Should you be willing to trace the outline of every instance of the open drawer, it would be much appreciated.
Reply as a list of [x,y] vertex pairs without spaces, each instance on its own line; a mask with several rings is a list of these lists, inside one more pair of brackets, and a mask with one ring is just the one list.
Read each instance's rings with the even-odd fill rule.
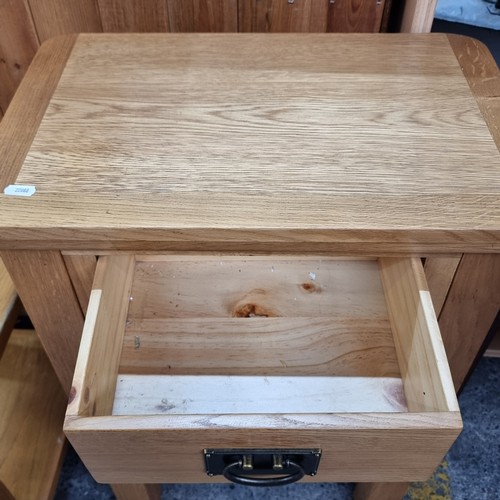
[[99,258],[65,422],[65,434],[97,481],[121,483],[200,482],[225,480],[222,476],[208,477],[203,450],[228,449],[320,449],[321,457],[316,476],[305,479],[317,481],[389,481],[424,480],[431,474],[460,432],[462,424],[448,365],[420,260],[407,258],[345,259],[324,257],[160,256],[111,255]]

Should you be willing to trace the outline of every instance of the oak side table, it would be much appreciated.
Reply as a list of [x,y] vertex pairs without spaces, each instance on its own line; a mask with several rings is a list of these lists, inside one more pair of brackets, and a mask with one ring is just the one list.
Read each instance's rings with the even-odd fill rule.
[[[70,401],[66,422],[68,436],[88,465],[96,463],[97,477],[113,483],[118,498],[158,498],[160,482],[222,480],[206,475],[216,445],[213,436],[230,434],[237,448],[258,448],[306,448],[320,457],[316,481],[358,481],[357,498],[401,498],[412,468],[425,475],[425,447],[429,447],[430,463],[440,459],[461,428],[453,389],[461,388],[500,306],[500,72],[485,47],[472,39],[448,35],[185,34],[84,34],[51,39],[42,46],[0,125],[0,225],[0,254]],[[165,397],[142,422],[144,435],[129,426],[136,420],[117,411],[100,422],[113,405],[114,391],[127,377],[117,376],[129,364],[132,386],[145,376],[156,377],[145,390],[154,399],[151,383],[170,390],[174,384],[215,384],[209,392],[249,376],[250,383],[233,390],[250,394],[259,377],[259,397],[245,411],[258,415],[269,397],[266,385],[293,380],[294,391],[302,383],[345,379],[345,394],[358,394],[354,384],[376,384],[382,397],[371,412],[350,401],[312,415],[296,409],[302,397],[283,388],[291,416],[274,409],[259,418],[202,408],[188,398],[174,404]],[[179,442],[169,465],[195,463],[196,473],[166,472],[160,467],[165,459],[153,453],[177,438]],[[321,439],[324,429],[336,429],[340,458]],[[192,433],[209,448],[189,457]],[[274,470],[293,467],[293,460],[273,454]],[[228,475],[260,458],[245,457],[227,468]],[[144,368],[146,353],[157,353],[159,368]],[[123,460],[117,468],[107,452],[115,443]],[[451,380],[435,323],[437,316],[451,372]],[[135,453],[150,460],[147,467],[129,462]],[[359,338],[372,343],[339,352]],[[417,409],[413,417],[398,410],[400,403]],[[124,389],[122,406],[136,401]],[[242,296],[234,283],[252,284]],[[167,418],[181,402],[188,409]],[[396,442],[397,428],[410,444]],[[168,418],[167,431],[153,434]],[[395,344],[384,344],[393,331]]]

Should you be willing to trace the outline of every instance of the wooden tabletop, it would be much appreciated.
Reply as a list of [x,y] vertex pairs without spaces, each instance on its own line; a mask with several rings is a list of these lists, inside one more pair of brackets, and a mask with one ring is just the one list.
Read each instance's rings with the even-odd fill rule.
[[[35,185],[36,193],[30,197],[0,195],[0,248],[115,249],[140,250],[325,251],[357,253],[500,252],[500,156],[497,145],[500,116],[491,114],[491,101],[480,101],[498,91],[500,79],[486,53],[476,64],[484,73],[464,75],[457,57],[460,47],[478,43],[442,35],[191,34],[89,35],[55,38],[43,46],[0,127],[0,160],[4,167],[2,184]],[[474,77],[481,82],[474,96]]]

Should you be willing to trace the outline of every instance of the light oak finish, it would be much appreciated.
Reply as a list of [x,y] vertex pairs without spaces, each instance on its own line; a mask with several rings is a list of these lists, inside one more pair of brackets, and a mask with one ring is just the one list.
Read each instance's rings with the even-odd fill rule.
[[306,481],[348,481],[352,480],[371,481],[386,479],[390,481],[401,481],[410,476],[426,480],[458,434],[457,428],[461,425],[459,415],[452,413],[444,415],[432,412],[426,413],[371,414],[283,415],[237,416],[171,416],[167,419],[162,415],[89,417],[91,418],[66,417],[65,432],[84,461],[89,465],[95,478],[100,481],[139,482],[221,482],[225,479],[207,477],[200,451],[205,447],[223,448],[322,447],[323,451],[320,468],[317,476]]
[[21,308],[20,302],[18,298],[17,293],[9,275],[2,261],[0,259],[0,360],[4,351],[4,350]]
[[480,41],[467,37],[455,35],[448,35],[449,40],[458,62],[476,99],[477,104],[490,131],[497,145],[500,146],[500,128],[498,125],[498,118],[500,111],[500,72],[496,63],[486,46]]
[[[311,231],[304,230],[298,239],[297,228],[304,220],[291,218],[292,231],[281,230],[278,236],[276,228],[268,230],[266,243],[262,243],[263,231],[259,235],[260,239],[259,248],[253,247],[254,229],[238,234],[219,231],[210,242],[206,241],[207,232],[203,231],[205,243],[196,244],[192,218],[186,220],[191,233],[189,238],[181,232],[166,234],[151,227],[151,234],[137,234],[137,220],[131,211],[121,211],[132,227],[126,234],[113,231],[102,217],[109,208],[101,197],[88,197],[82,201],[80,215],[87,229],[80,231],[79,248],[97,249],[96,241],[110,250],[141,248],[148,251],[166,249],[188,250],[261,251],[298,251],[384,255],[404,252],[421,256],[431,253],[498,252],[498,224],[484,227],[482,220],[498,220],[477,204],[478,199],[484,201],[485,207],[497,205],[497,196],[484,194],[476,199],[469,198],[469,211],[464,211],[453,229],[443,230],[430,212],[421,209],[428,199],[425,195],[408,201],[408,211],[418,208],[422,219],[432,218],[439,229],[422,227],[420,222],[409,218],[405,223],[419,234],[411,238],[391,226],[386,214],[393,216],[401,201],[394,202],[391,197],[379,198],[379,210],[372,210],[376,200],[361,198],[367,214],[376,213],[372,224],[367,223],[360,229],[355,206],[349,211],[349,204],[333,206],[333,210],[346,210],[346,230],[352,221],[358,221],[357,230],[337,231],[329,237],[315,229]],[[45,103],[52,93],[51,88],[46,89],[36,84],[45,81],[34,74],[32,78],[10,108],[17,107],[8,117],[8,127],[2,126],[0,149],[5,160],[4,169],[14,173],[6,183],[14,182],[39,121],[45,110]],[[499,143],[498,129],[495,124],[495,115],[498,109],[498,70],[483,46],[472,40],[448,36],[448,42],[460,64],[455,63],[454,68],[462,67],[477,103],[494,139]],[[75,240],[66,239],[72,231],[66,227],[61,230],[47,224],[36,238],[30,241],[34,234],[29,228],[17,229],[12,233],[3,232],[5,239],[1,244],[3,248],[35,247],[48,249],[61,248],[76,249]],[[62,71],[65,62],[58,56],[69,53],[72,42],[57,40],[56,45],[39,57],[40,66],[56,75]],[[489,314],[487,305],[485,320],[476,324],[477,328],[475,345],[465,357],[457,348],[450,359],[452,370],[467,371],[481,338],[485,336],[485,324]],[[270,216],[257,221],[264,225],[277,214],[289,215],[290,207],[281,200],[270,200],[265,198],[260,200]],[[74,208],[74,196],[70,195],[66,199],[62,198],[62,207],[50,202],[52,213],[57,213],[60,221],[65,221]],[[214,200],[215,204],[206,209],[214,213],[213,220],[220,223],[226,199],[222,196],[198,198],[198,204]],[[471,332],[453,330],[451,322],[443,323],[446,330],[447,344],[460,344]],[[451,213],[455,200],[463,197],[461,193],[448,198],[434,208],[436,213]],[[470,298],[465,301],[450,303],[450,318],[456,313],[467,315],[466,307],[474,302]],[[311,217],[316,217],[323,228],[332,221],[321,220],[322,205],[312,202],[304,207],[310,210]],[[431,44],[415,42],[414,51],[433,55],[437,52],[431,46],[438,40],[433,35]],[[468,272],[474,276],[486,262],[479,259],[471,264]],[[174,206],[178,213],[188,214],[193,202],[185,204],[178,203]],[[158,200],[150,213],[145,213],[145,220],[161,212],[162,202]],[[56,338],[52,343],[49,327],[41,334],[48,346],[58,343]],[[414,68],[427,67],[428,55],[421,55],[420,63],[414,58]],[[482,273],[481,278],[476,280],[477,287],[488,286],[489,275]],[[58,314],[56,301],[46,300],[46,310]],[[26,221],[33,213],[33,203],[25,210],[22,218]],[[86,216],[86,210],[92,210],[91,205],[96,207],[93,219]],[[25,284],[20,293],[22,297],[30,291]],[[244,211],[254,214],[245,206],[240,213],[243,221]],[[46,56],[52,53],[57,56],[54,61]],[[144,201],[142,195],[137,197],[137,203]],[[385,70],[387,64],[381,64],[380,71]],[[118,207],[123,208],[127,203],[121,202]],[[42,210],[46,203],[34,209]],[[471,164],[482,165],[480,160]],[[385,51],[383,42],[379,50]],[[2,210],[8,220],[9,213]],[[101,219],[104,227],[99,230]],[[446,80],[451,75],[442,75]],[[49,75],[50,83],[55,80]],[[479,177],[477,170],[473,175]]]
[[35,136],[48,104],[56,87],[67,60],[71,52],[76,37],[72,36],[49,41],[39,50],[19,88],[14,99],[0,124],[0,156],[2,160],[2,168],[0,172],[0,188],[3,193],[3,188],[9,184],[14,183],[23,162]]
[[[116,374],[123,341],[123,335],[132,279],[132,270],[134,263],[134,256],[121,256],[113,258],[102,257],[97,268],[79,351],[81,354],[76,365],[67,413],[69,415],[82,415],[86,416],[105,415],[111,411],[116,382]],[[94,336],[94,331],[101,332]]]
[[90,297],[94,275],[96,270],[97,260],[95,255],[63,254],[63,258],[76,294],[78,298],[81,308],[84,314],[86,313]]
[[[440,323],[441,332],[446,348],[449,365],[457,388],[461,388],[483,345],[498,307],[491,303],[487,298],[495,279],[489,273],[490,261],[483,259],[469,259],[473,256],[469,256],[467,265],[463,269],[466,279],[461,279],[462,272],[456,277],[460,278],[449,288],[450,298],[445,305],[446,310]],[[484,44],[472,38],[454,35],[447,35],[453,51],[497,146],[500,147],[500,128],[496,125],[500,113],[500,73],[495,61]],[[401,498],[408,487],[408,483],[360,483],[356,488],[356,498],[367,500],[395,500]],[[465,281],[473,276],[472,287],[467,287]],[[431,276],[431,292],[435,289],[434,280]],[[471,310],[473,318],[480,318],[478,322],[470,321]],[[411,9],[414,3],[409,1],[406,8]],[[447,286],[442,284],[438,287],[442,290]],[[455,326],[464,324],[464,329]],[[458,301],[455,292],[461,297]],[[496,286],[493,295],[498,291]],[[478,289],[481,296],[477,297]],[[465,339],[467,345],[462,345]]]
[[[391,9],[391,0],[337,0],[333,3],[328,0],[301,0],[291,3],[286,0],[2,0],[0,26],[0,58],[6,61],[0,65],[0,117],[7,107],[15,90],[41,42],[57,35],[84,32],[123,32],[210,31],[256,31],[375,32],[387,30],[387,23],[381,20],[383,9],[387,20]],[[411,27],[413,31],[430,31],[430,24],[422,25],[421,11],[415,8],[416,4],[430,4],[421,0],[407,3],[404,13],[405,24]]]
[[[133,270],[134,257],[120,255],[103,257],[99,260],[73,385],[75,398],[69,405],[65,423],[65,433],[97,480],[115,482],[208,482],[200,452],[205,447],[248,447],[271,446],[320,447],[323,451],[321,468],[314,481],[423,479],[431,472],[461,429],[461,422],[450,376],[440,365],[446,360],[439,348],[439,333],[429,298],[425,298],[425,280],[419,260],[388,259],[379,262],[387,300],[386,313],[394,324],[392,332],[397,349],[402,350],[401,361],[404,372],[399,383],[384,378],[336,379],[338,372],[325,366],[324,381],[311,376],[294,379],[294,368],[287,369],[287,377],[241,376],[161,376],[162,368],[152,376],[128,375],[119,368],[122,342],[126,325],[137,320],[141,310],[147,316],[153,312],[141,295],[150,295],[157,305],[158,318],[169,332],[169,317],[176,308],[180,317],[191,316],[198,310],[201,319],[207,319],[207,313],[232,315],[231,300],[224,313],[213,307],[203,308],[203,301],[210,305],[237,293],[224,290],[229,283],[224,270],[219,281],[212,265],[228,270],[243,295],[264,277],[269,281],[266,303],[281,303],[272,297],[289,294],[285,280],[282,287],[276,287],[273,277],[283,268],[293,281],[318,262],[311,259],[286,261],[274,260],[274,272],[265,258],[222,261],[213,257],[200,261],[208,271],[204,273],[192,258],[177,263],[174,257],[138,259]],[[335,260],[321,263],[312,283],[336,290],[327,293],[332,324],[345,316],[355,325],[374,314],[373,305],[384,299],[375,261]],[[224,347],[237,367],[249,361],[236,342],[232,349]],[[282,317],[297,318],[291,312],[275,308],[276,314],[263,319],[280,321]],[[387,286],[391,279],[397,280],[394,290],[402,289],[406,300],[401,302]],[[235,318],[248,326],[247,335],[252,335],[253,323],[261,318],[245,317]],[[183,290],[196,307],[190,309],[184,306],[177,290]],[[418,329],[407,328],[403,318],[418,315]],[[363,353],[367,365],[373,364],[372,353],[353,344],[352,348]],[[304,355],[312,367],[320,358],[320,353],[312,351]],[[200,280],[198,290],[179,287],[190,283],[190,274]],[[415,346],[426,363],[414,363],[412,358],[419,357],[408,344],[416,338]],[[299,403],[293,388],[305,391],[308,385],[312,394],[306,394]],[[239,388],[246,396],[240,404],[230,396]],[[327,299],[313,298],[310,308],[312,322],[318,312],[313,303]],[[194,373],[200,373],[198,354],[194,347]],[[401,382],[412,403],[408,408],[402,397]],[[270,328],[266,344],[273,345],[275,332]],[[205,296],[207,282],[218,299]],[[277,395],[289,394],[288,402],[280,404]],[[263,400],[250,396],[260,386]],[[354,401],[333,401],[342,393]],[[135,337],[135,349],[142,350],[142,339]],[[235,274],[235,269],[248,265],[248,272]],[[342,313],[336,309],[335,299],[342,301]],[[424,386],[428,396],[415,395]],[[331,390],[327,385],[335,381],[338,388]],[[296,350],[292,344],[284,359]],[[344,358],[347,365],[352,354],[346,353]],[[419,367],[430,371],[430,375],[419,372]],[[173,272],[184,274],[179,282]],[[157,292],[161,283],[165,289],[163,293]],[[176,353],[166,352],[172,357],[175,364]],[[363,396],[366,388],[374,394]],[[287,380],[294,383],[284,390]],[[331,350],[335,351],[335,332]],[[92,389],[99,380],[102,386]]]
[[14,498],[30,500],[49,500],[53,497],[65,447],[65,440],[62,429],[65,408],[67,404],[66,397],[35,333],[31,330],[14,330],[0,363],[0,477]]
[[71,283],[61,254],[56,251],[45,252],[31,251],[3,251],[1,257],[11,277],[17,291],[21,294],[23,304],[41,340],[47,354],[66,393],[70,390],[83,324],[83,315]]
[[430,295],[427,286],[420,259],[402,259],[380,259],[380,267],[382,280],[393,332],[397,332],[394,337],[402,377],[404,384],[406,400],[409,411],[455,411],[459,410],[447,361]]
[[462,255],[454,256],[433,256],[426,258],[424,268],[426,279],[430,292],[435,312],[439,316],[445,302],[457,269],[461,259]]
[[[174,250],[220,250],[287,251],[292,243],[297,251],[327,250],[345,253],[364,253],[485,251],[498,244],[500,213],[495,202],[500,183],[495,166],[499,153],[444,35],[428,37],[400,36],[396,45],[393,36],[380,35],[374,45],[368,35],[349,36],[350,53],[343,50],[348,38],[316,35],[211,35],[142,35],[80,35],[16,182],[37,185],[37,194],[29,199],[0,196],[0,205],[3,215],[0,246],[14,240],[27,247],[45,246],[50,238],[58,240],[58,246],[69,248],[152,248]],[[293,75],[293,88],[282,91],[289,74]],[[483,165],[479,176],[470,166]],[[315,54],[301,50],[306,44]],[[79,216],[68,220],[69,211]],[[237,86],[242,77],[246,87]],[[141,75],[148,74],[147,85]]]
[[454,284],[442,311],[439,322],[447,354],[451,361],[453,380],[457,391],[461,388],[475,360],[483,345],[491,326],[499,311],[500,305],[500,255],[465,255],[462,259],[456,273]]

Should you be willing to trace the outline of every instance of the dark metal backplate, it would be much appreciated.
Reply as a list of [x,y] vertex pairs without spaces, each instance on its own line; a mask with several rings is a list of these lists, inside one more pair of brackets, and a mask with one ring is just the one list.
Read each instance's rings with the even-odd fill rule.
[[280,454],[283,458],[283,461],[290,460],[301,466],[306,475],[314,476],[317,472],[321,455],[321,449],[216,449],[206,448],[204,452],[206,471],[209,476],[221,475],[226,466],[237,461],[242,460],[246,456],[251,456],[253,465],[252,474],[267,475],[276,475],[277,471],[273,467],[273,457]]

